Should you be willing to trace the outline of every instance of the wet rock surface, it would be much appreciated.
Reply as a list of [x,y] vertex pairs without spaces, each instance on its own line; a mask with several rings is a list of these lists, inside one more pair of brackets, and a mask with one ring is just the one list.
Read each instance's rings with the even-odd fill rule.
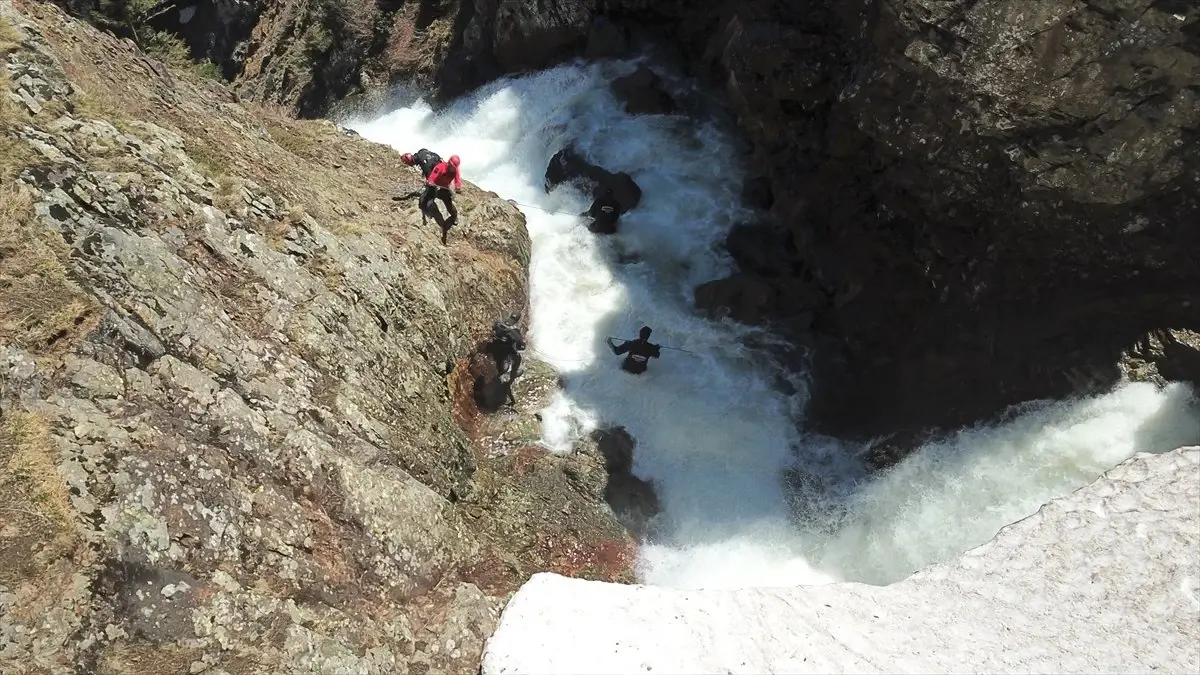
[[[7,672],[125,672],[150,662],[166,672],[473,672],[505,596],[534,571],[587,569],[591,579],[627,579],[633,543],[603,501],[602,461],[487,452],[479,424],[467,424],[450,365],[467,361],[496,318],[525,303],[529,241],[518,209],[467,184],[459,198],[461,220],[445,246],[411,204],[392,202],[391,195],[416,188],[420,178],[389,149],[362,141],[330,122],[299,122],[260,107],[235,104],[225,86],[173,70],[46,4],[0,1],[0,170],[5,177],[0,204],[0,580],[0,670]],[[537,439],[536,417],[525,415],[513,442]],[[41,284],[27,283],[14,259],[32,258]],[[10,321],[10,306],[33,308]]]
[[[1149,332],[1198,325],[1195,270],[1180,257],[1197,244],[1197,230],[1171,224],[1194,220],[1199,208],[1191,188],[1198,179],[1195,27],[1200,16],[1193,5],[1135,0],[1037,5],[1019,1],[988,3],[910,1],[895,3],[809,3],[806,12],[788,12],[782,3],[752,3],[732,12],[707,44],[729,97],[769,174],[771,212],[790,227],[793,254],[776,269],[802,268],[828,300],[818,311],[813,329],[830,337],[818,360],[809,418],[821,430],[856,439],[892,433],[917,437],[922,429],[968,424],[1017,401],[1094,391],[1118,379],[1120,354]],[[748,259],[742,250],[743,269],[761,274],[762,259]]]
[[586,192],[591,192],[595,198],[610,190],[622,213],[634,208],[641,202],[642,190],[627,172],[613,172],[591,163],[572,148],[566,148],[555,154],[548,163],[544,184],[547,191],[563,183],[574,183]]
[[646,66],[640,66],[636,71],[612,81],[612,89],[616,97],[621,100],[626,111],[631,114],[670,114],[677,109],[675,102],[665,88],[660,77]]

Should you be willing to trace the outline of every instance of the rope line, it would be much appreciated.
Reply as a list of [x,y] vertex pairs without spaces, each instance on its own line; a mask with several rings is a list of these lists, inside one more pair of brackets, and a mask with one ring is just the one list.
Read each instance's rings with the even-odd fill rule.
[[518,206],[529,208],[537,209],[549,214],[562,215],[576,217],[582,217],[577,213],[573,213],[553,210],[535,205],[522,203],[512,199],[505,200]]
[[[658,345],[660,348],[665,349],[682,352],[694,355],[698,355],[694,352],[689,350],[662,345]],[[618,340],[622,342],[633,342],[633,340],[611,337],[613,336],[607,336],[611,339]]]

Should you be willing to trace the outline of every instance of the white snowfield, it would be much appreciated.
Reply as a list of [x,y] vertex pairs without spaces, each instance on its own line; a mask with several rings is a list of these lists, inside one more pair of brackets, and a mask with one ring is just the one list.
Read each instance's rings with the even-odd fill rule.
[[485,650],[483,675],[679,673],[747,673],[1139,672],[1200,673],[1200,446],[1157,455],[1138,454],[1079,491],[1046,504],[1034,515],[1003,529],[987,544],[886,587],[847,583],[817,586],[716,591],[688,591],[587,581],[538,573],[513,596]]

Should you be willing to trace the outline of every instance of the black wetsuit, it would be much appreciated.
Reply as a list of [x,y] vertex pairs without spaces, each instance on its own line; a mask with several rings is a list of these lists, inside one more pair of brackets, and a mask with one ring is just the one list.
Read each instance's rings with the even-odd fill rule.
[[617,229],[617,221],[621,214],[619,205],[612,195],[597,197],[586,214],[592,217],[592,221],[588,226],[589,231],[599,234],[614,234]]
[[498,371],[502,374],[507,371],[509,374],[507,394],[510,402],[516,403],[510,388],[517,377],[522,360],[520,353],[526,346],[519,328],[501,321],[496,321],[493,325],[493,352],[496,362]]
[[615,355],[628,354],[621,365],[622,369],[633,374],[640,374],[647,370],[649,358],[660,358],[660,346],[641,339],[638,339],[611,346]]

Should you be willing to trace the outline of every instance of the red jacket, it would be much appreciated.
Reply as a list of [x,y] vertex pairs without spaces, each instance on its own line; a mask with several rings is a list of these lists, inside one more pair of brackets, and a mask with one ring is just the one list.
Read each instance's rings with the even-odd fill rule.
[[444,188],[449,188],[452,180],[454,184],[455,189],[461,189],[461,175],[459,170],[455,167],[446,162],[439,162],[432,170],[426,182]]

